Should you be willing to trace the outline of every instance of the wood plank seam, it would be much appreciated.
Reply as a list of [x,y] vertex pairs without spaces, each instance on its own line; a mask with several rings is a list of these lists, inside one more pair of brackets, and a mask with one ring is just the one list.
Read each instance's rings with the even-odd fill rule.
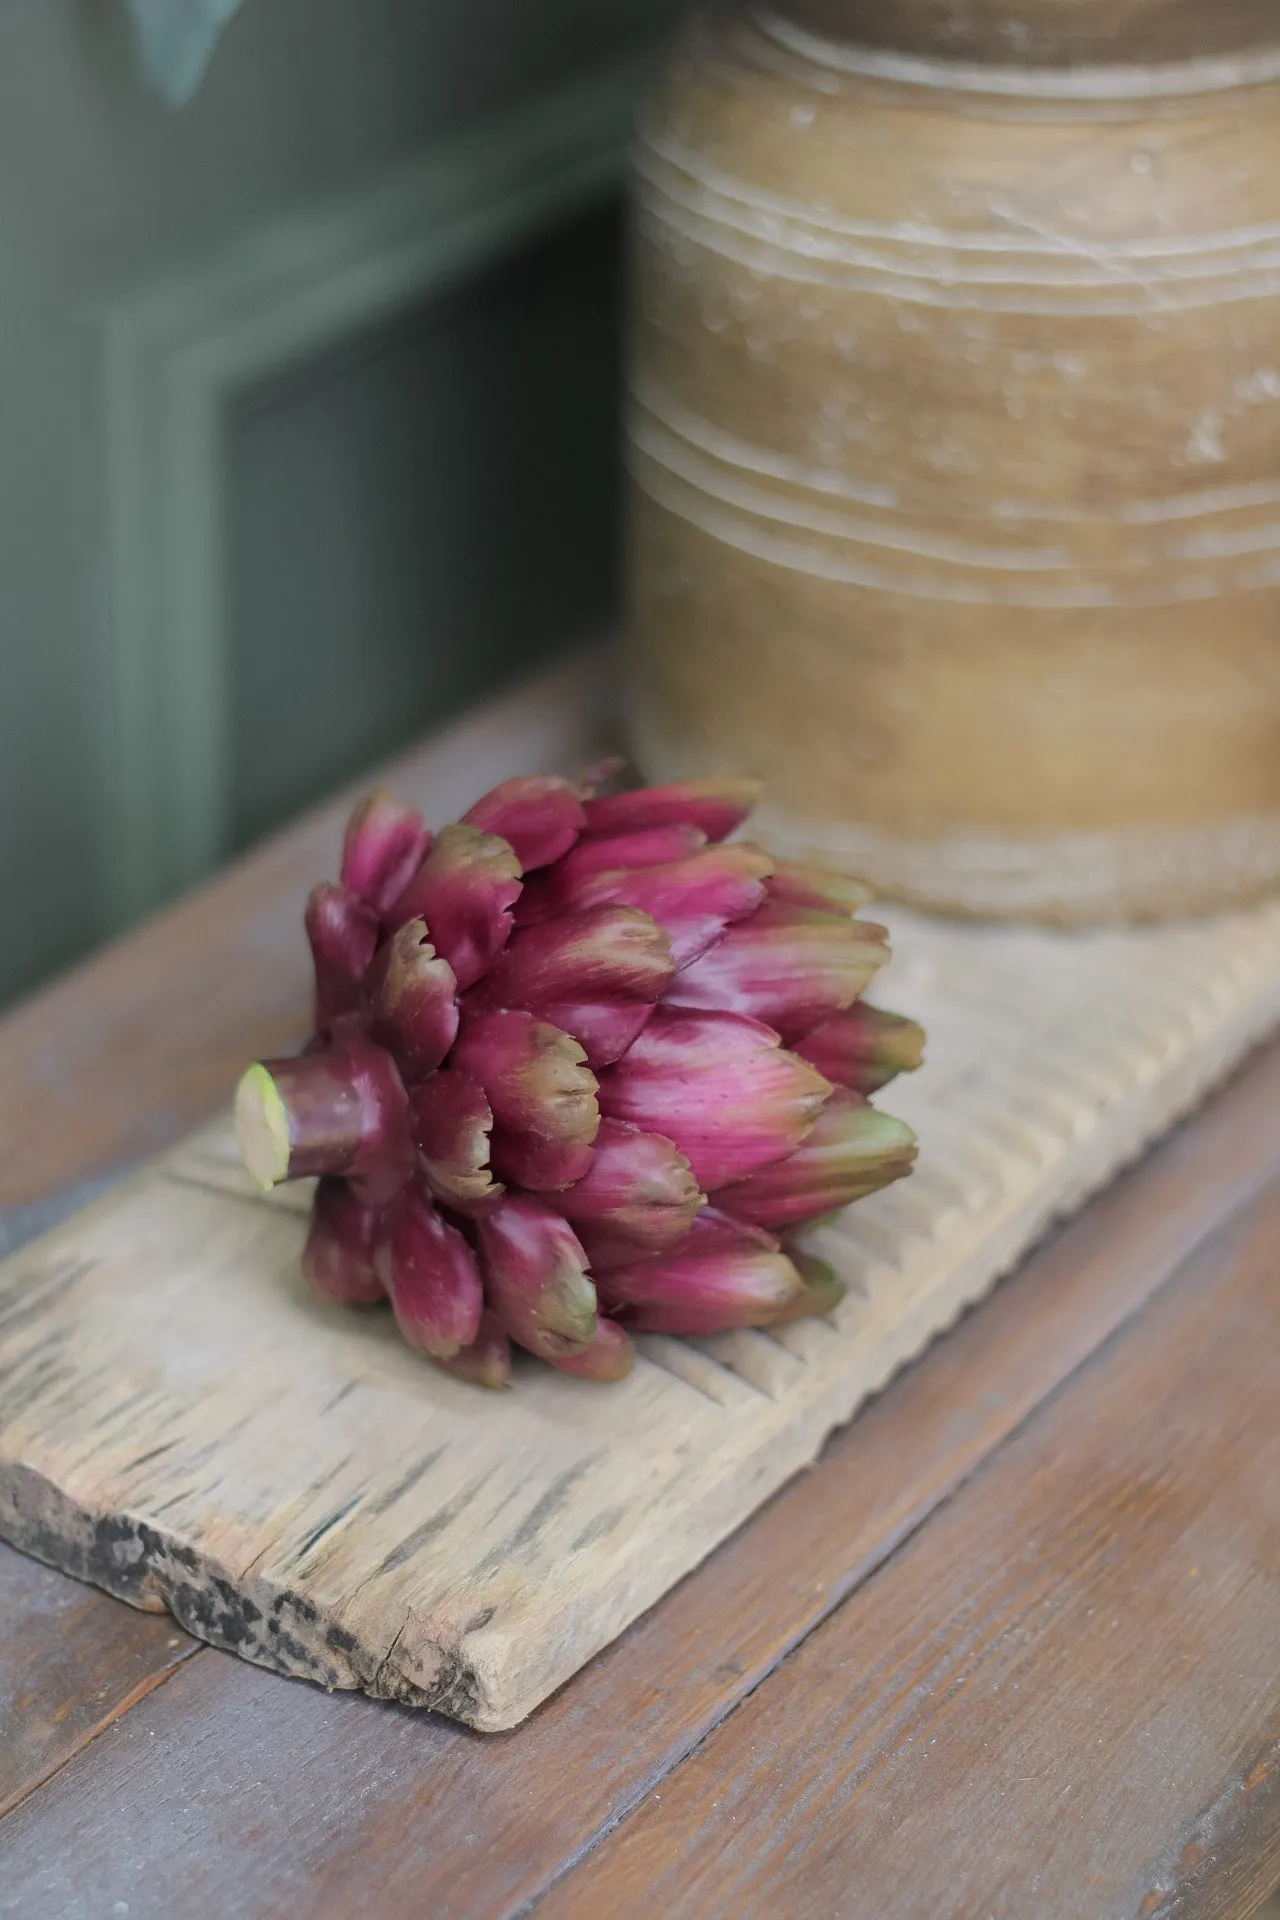
[[198,1656],[211,1651],[198,1642],[193,1642],[189,1649],[178,1654],[173,1662],[146,1675],[125,1695],[57,1761],[26,1782],[20,1790],[0,1805],[0,1823],[44,1787],[99,1738]]
[[[1212,1912],[1229,1920],[1252,1920],[1255,1899],[1273,1889],[1275,1872],[1280,1870],[1280,1742],[1275,1742],[1230,1780],[1218,1797],[1189,1822],[1149,1869],[1148,1882],[1136,1910],[1137,1920],[1201,1920]],[[1252,1813],[1273,1839],[1260,1860],[1250,1864],[1248,1887],[1238,1894],[1210,1885],[1220,1866],[1220,1854],[1247,1813]],[[1218,1891],[1226,1892],[1230,1906],[1215,1898]],[[1255,1808],[1264,1805],[1269,1809],[1265,1818],[1256,1814]]]
[[[743,1687],[724,1703],[723,1710],[703,1727],[687,1747],[654,1768],[606,1821],[565,1860],[540,1888],[503,1913],[500,1920],[529,1920],[539,1906],[644,1805],[651,1794],[676,1776],[716,1732],[796,1656],[803,1644],[874,1583],[929,1525],[946,1512],[980,1473],[988,1471],[1001,1455],[1016,1444],[1025,1431],[1117,1346],[1155,1302],[1213,1242],[1273,1188],[1280,1192],[1280,1168],[1266,1165],[1228,1204],[1208,1217],[1197,1234],[1180,1248],[1155,1286],[1127,1312],[997,1440],[969,1462],[945,1487],[904,1517],[898,1527],[885,1535],[875,1551],[851,1568],[847,1580],[832,1587],[829,1603],[810,1618]],[[1224,1795],[1224,1803],[1265,1785],[1273,1789],[1280,1807],[1280,1751],[1261,1759],[1243,1781],[1233,1782]],[[1180,1920],[1183,1907],[1165,1907],[1161,1901],[1140,1913],[1160,1916],[1160,1920]],[[1218,1803],[1197,1824],[1217,1824]],[[980,1314],[982,1302],[968,1311]],[[1158,1891],[1156,1867],[1152,1891]]]
[[[733,1711],[688,1751],[689,1776],[606,1854],[582,1849],[569,1872],[509,1914],[700,1914],[714,1885],[717,1913],[864,1912],[830,1895],[860,1869],[857,1900],[870,1912],[1109,1914],[1113,1920],[1241,1920],[1266,1892],[1280,1859],[1280,1694],[1271,1653],[1280,1595],[1274,1560],[1280,1424],[1260,1417],[1275,1408],[1274,1262],[1280,1183],[1276,1175],[1178,1257],[1158,1293],[1090,1353],[1075,1394],[1049,1393],[982,1463],[878,1573],[888,1590],[878,1599],[868,1582],[772,1670],[793,1669],[771,1692],[756,1684]],[[1115,1725],[1064,1660],[1083,1638],[1116,1629],[1135,1588],[1158,1595],[1157,1628],[1121,1662],[1141,1669]],[[1119,1790],[1137,1767],[1150,1811],[1183,1800],[1172,1839],[1148,1858],[1113,1851],[1105,1814],[1124,1826]],[[1118,1758],[1099,1770],[1092,1803],[1067,1800],[1081,1776],[1063,1767],[1056,1716],[1075,1718],[1076,1766],[1082,1728],[1101,1746],[1110,1726]],[[956,1890],[926,1865],[904,1906],[889,1898],[926,1826],[942,1859],[964,1855]],[[1234,1586],[1253,1637],[1209,1647],[1205,1628]],[[1083,1850],[1105,1872],[1073,1879],[1063,1863],[1061,1826],[1082,1825],[1091,1836]],[[1199,1805],[1160,1746],[1175,1740],[1201,1782],[1227,1782]],[[1208,1462],[1224,1423],[1233,1470],[1231,1498]],[[1032,1816],[1005,1758],[1001,1729],[1030,1772]],[[1234,1701],[1208,1761],[1205,1727],[1228,1685]],[[737,1822],[759,1806],[760,1846],[731,1845]],[[789,1850],[779,1801],[817,1833]],[[1220,1394],[1238,1382],[1245,1402],[1236,1420]],[[1052,1866],[1060,1885],[1034,1877],[1029,1854]],[[877,1843],[900,1856],[876,1880]],[[721,1881],[719,1849],[733,1849],[733,1872]],[[935,1766],[947,1782],[932,1805]],[[928,1808],[911,1827],[914,1795]],[[1197,1394],[1206,1378],[1220,1397]]]

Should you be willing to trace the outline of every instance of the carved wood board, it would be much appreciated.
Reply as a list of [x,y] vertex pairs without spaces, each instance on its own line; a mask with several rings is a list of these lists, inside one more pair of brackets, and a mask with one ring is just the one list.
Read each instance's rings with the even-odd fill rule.
[[927,1067],[878,1097],[920,1133],[918,1174],[810,1237],[850,1282],[850,1296],[833,1320],[691,1342],[646,1337],[633,1378],[614,1388],[574,1381],[528,1362],[507,1395],[488,1395],[442,1376],[400,1344],[386,1313],[353,1314],[310,1299],[297,1270],[308,1190],[256,1196],[240,1174],[228,1125],[215,1125],[0,1267],[0,1532],[20,1547],[141,1607],[169,1607],[189,1631],[280,1672],[437,1709],[485,1731],[514,1726],[818,1453],[826,1436],[1008,1270],[1053,1218],[1077,1207],[1280,1023],[1280,906],[1250,915],[1173,929],[1076,934],[952,925],[887,910],[897,954],[876,998],[923,1020],[931,1032]]

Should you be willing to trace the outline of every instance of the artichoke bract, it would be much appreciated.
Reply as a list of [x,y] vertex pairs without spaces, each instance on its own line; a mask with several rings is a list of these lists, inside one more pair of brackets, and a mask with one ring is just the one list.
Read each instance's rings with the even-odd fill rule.
[[857,917],[868,892],[849,877],[778,861],[737,833],[757,796],[754,782],[723,778],[606,794],[599,780],[533,776],[506,781],[433,837],[417,810],[381,791],[357,806],[346,833],[339,881],[314,889],[305,916],[315,969],[315,1034],[300,1056],[251,1065],[236,1092],[237,1133],[246,1168],[260,1187],[318,1175],[303,1268],[320,1294],[350,1307],[389,1301],[405,1341],[460,1378],[492,1388],[508,1383],[513,1343],[569,1374],[605,1382],[625,1377],[634,1356],[627,1329],[697,1336],[831,1312],[843,1290],[830,1268],[790,1243],[801,1228],[910,1173],[916,1148],[910,1128],[871,1106],[869,1096],[922,1059],[922,1029],[860,999],[889,952],[885,930]]

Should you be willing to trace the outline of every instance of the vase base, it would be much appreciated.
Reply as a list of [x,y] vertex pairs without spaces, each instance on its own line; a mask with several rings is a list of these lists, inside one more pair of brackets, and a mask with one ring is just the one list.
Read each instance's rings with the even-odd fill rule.
[[[1280,893],[1280,816],[1243,817],[1193,826],[1143,825],[1015,839],[975,828],[930,841],[913,840],[858,821],[811,820],[778,806],[766,796],[752,816],[752,831],[765,845],[788,858],[856,874],[882,897],[950,916],[1068,926],[1145,923],[1205,916],[1254,905]],[[669,752],[646,728],[638,739],[633,727],[634,758],[647,780],[666,783],[708,771],[695,755]]]

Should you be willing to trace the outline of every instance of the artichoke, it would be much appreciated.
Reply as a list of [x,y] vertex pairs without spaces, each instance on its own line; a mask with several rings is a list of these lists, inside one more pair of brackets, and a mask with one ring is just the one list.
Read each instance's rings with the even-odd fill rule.
[[417,810],[382,792],[358,805],[346,832],[339,883],[317,886],[305,911],[316,981],[314,1036],[300,1056],[251,1065],[236,1094],[237,1133],[247,1170],[261,1187],[318,1175],[303,1268],[323,1296],[356,1307],[389,1299],[404,1339],[451,1373],[490,1388],[508,1383],[512,1342],[566,1372],[603,1381],[624,1377],[633,1360],[629,1330],[698,1336],[829,1312],[843,1292],[831,1270],[790,1243],[798,1229],[909,1173],[916,1153],[911,1129],[870,1105],[869,1095],[921,1060],[919,1026],[860,999],[889,952],[885,930],[857,917],[867,890],[842,875],[777,861],[756,844],[734,838],[757,796],[754,783],[726,778],[603,794],[599,781],[537,776],[508,780],[433,838]]

